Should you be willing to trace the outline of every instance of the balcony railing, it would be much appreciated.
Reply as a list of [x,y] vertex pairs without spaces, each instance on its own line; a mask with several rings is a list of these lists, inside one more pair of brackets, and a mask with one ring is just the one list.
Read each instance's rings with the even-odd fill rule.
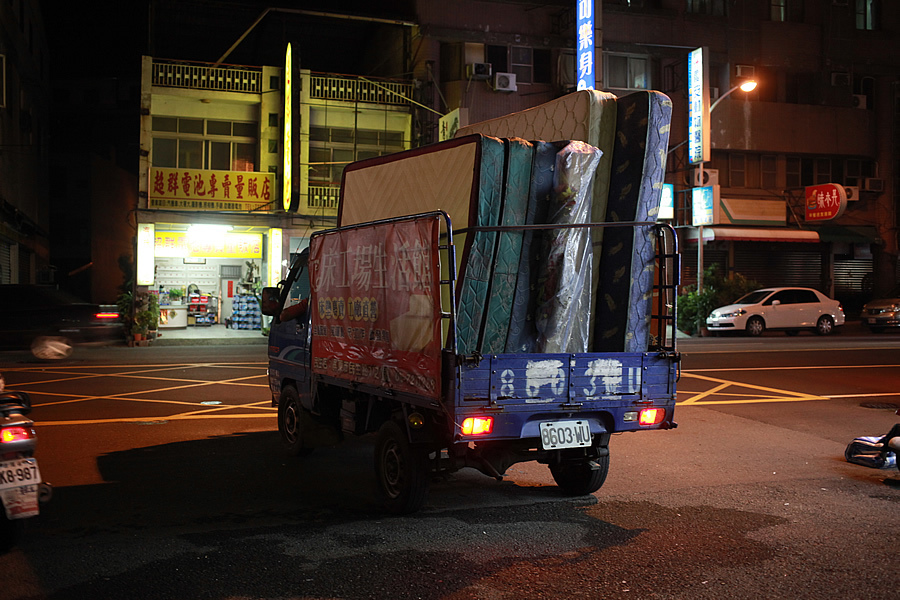
[[170,62],[153,60],[152,84],[158,86],[205,90],[259,94],[262,90],[262,69],[249,67],[223,66],[215,67],[207,63]]
[[335,100],[351,102],[361,102],[403,106],[408,105],[414,87],[410,83],[388,80],[376,80],[328,75],[312,74],[310,84],[310,99]]
[[336,186],[316,186],[310,185],[308,188],[308,197],[307,204],[309,209],[316,210],[337,211],[340,197],[340,187]]

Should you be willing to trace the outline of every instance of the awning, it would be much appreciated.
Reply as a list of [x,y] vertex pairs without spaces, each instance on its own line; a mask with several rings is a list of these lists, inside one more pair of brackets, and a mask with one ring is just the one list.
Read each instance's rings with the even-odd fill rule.
[[[712,241],[749,241],[772,242],[801,242],[816,243],[820,241],[820,236],[816,231],[782,228],[731,227],[711,226],[703,228],[703,239],[705,243]],[[687,229],[687,241],[696,243],[698,228]]]
[[847,226],[829,225],[827,226],[819,226],[815,228],[822,242],[840,242],[864,244],[875,244],[882,243],[874,226]]

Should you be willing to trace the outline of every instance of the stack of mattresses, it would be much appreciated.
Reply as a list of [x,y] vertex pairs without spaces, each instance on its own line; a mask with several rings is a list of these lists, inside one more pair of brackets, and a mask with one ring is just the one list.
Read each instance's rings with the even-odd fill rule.
[[[600,149],[602,153],[594,175],[593,193],[590,203],[590,221],[601,222],[605,219],[611,164],[611,155],[616,119],[616,96],[610,93],[588,90],[581,90],[539,106],[498,118],[460,128],[457,136],[463,136],[478,133],[498,137],[518,137],[530,140],[542,140],[550,142],[561,140],[575,140],[585,142]],[[594,263],[598,262],[604,230],[600,228],[591,229]],[[594,268],[591,283],[591,293],[595,293],[598,273]],[[590,321],[593,312],[587,309],[585,315]],[[589,336],[593,331],[593,327],[589,325]],[[582,348],[571,351],[586,351]]]
[[[599,271],[598,292],[595,303],[594,332],[591,349],[600,352],[639,352],[648,350],[650,334],[650,319],[654,280],[655,240],[653,232],[649,227],[608,227],[604,233]],[[661,197],[672,108],[671,100],[660,92],[635,92],[618,99],[616,138],[612,156],[612,166],[606,222],[641,221],[656,221]]]
[[[457,245],[457,346],[460,353],[627,351],[646,351],[649,337],[648,317],[653,283],[654,241],[648,228],[609,228],[605,229],[567,228],[524,230],[519,225],[655,220],[659,205],[671,107],[668,98],[658,93],[637,93],[618,100],[613,95],[585,90],[527,111],[461,129],[461,137],[414,150],[353,163],[344,170],[338,225],[347,225],[439,209],[449,213],[455,232],[475,227],[510,226],[512,231],[468,231],[454,240]],[[613,158],[613,136],[618,140]]]

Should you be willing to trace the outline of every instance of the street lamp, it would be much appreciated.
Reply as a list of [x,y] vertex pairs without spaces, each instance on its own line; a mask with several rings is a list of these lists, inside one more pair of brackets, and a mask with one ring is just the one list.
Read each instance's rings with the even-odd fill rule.
[[719,97],[709,108],[710,114],[722,100],[726,97],[739,89],[744,92],[749,92],[754,90],[757,86],[757,82],[754,80],[746,80],[730,89],[724,94]]
[[[754,90],[757,86],[756,80],[746,80],[731,88],[717,99],[709,108],[710,115],[721,101],[735,91],[740,90],[746,93]],[[698,258],[697,281],[697,292],[702,291],[703,287],[703,265],[704,261],[703,254],[703,226],[698,226]],[[699,162],[699,169],[701,186],[703,181],[703,162]]]

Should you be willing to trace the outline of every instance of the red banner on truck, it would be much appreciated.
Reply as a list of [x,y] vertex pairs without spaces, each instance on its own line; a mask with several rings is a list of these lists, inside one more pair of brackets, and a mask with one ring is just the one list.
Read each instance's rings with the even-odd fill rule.
[[312,369],[315,373],[434,398],[440,398],[441,320],[439,252],[439,219],[432,217],[391,221],[314,236],[311,241],[309,267],[311,286]]

